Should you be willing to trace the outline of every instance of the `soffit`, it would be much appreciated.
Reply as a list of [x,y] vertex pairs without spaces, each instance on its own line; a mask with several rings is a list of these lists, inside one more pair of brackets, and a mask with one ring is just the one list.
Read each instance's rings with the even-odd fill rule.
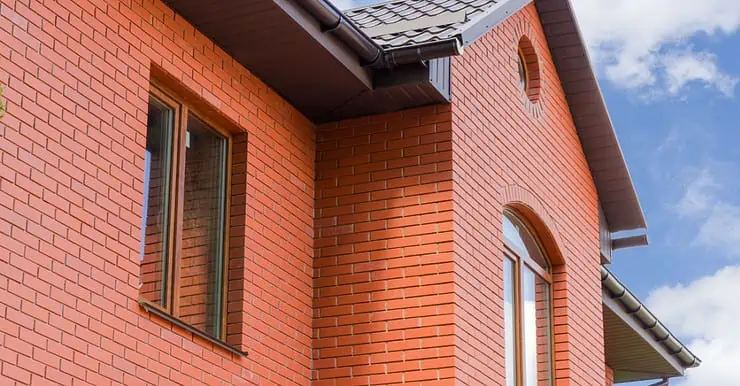
[[210,38],[220,47],[281,95],[311,120],[326,115],[355,96],[372,89],[372,72],[361,65],[357,57],[336,38],[325,33],[317,21],[293,0],[257,0],[241,1],[205,0],[170,0],[166,3],[191,23],[198,30]]
[[605,303],[603,308],[605,353],[607,365],[614,370],[615,382],[626,382],[678,376],[682,376],[682,371],[676,368],[677,364],[671,358],[667,358],[659,351],[664,349],[657,345],[652,337],[646,338],[641,326],[637,327],[629,321],[630,316],[619,310],[614,310]]

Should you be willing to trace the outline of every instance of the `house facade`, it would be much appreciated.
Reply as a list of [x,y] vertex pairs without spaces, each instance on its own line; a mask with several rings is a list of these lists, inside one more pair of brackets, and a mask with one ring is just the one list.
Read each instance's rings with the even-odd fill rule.
[[[423,0],[392,2],[341,12],[326,1],[260,0],[239,2],[179,0],[0,0],[0,78],[7,106],[0,130],[0,384],[245,385],[596,385],[679,376],[700,363],[605,267],[616,249],[647,244],[645,221],[568,0]],[[616,238],[624,230],[637,236]]]

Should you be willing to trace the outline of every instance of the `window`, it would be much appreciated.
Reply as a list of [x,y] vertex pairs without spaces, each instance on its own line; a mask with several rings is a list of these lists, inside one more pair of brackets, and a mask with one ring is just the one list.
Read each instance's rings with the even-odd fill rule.
[[539,62],[537,52],[531,40],[526,36],[522,36],[518,42],[516,49],[516,55],[515,59],[517,68],[516,76],[521,94],[525,101],[528,101],[528,105],[534,106],[539,104],[541,93],[541,86],[542,86]]
[[518,51],[518,71],[520,84],[520,88],[525,91],[527,90],[528,86],[528,77],[525,56],[520,48]]
[[230,150],[231,136],[209,124],[184,104],[153,88],[149,101],[144,169],[144,195],[142,212],[141,279],[140,300],[145,305],[215,339],[224,340],[224,331],[226,243]]
[[538,242],[527,227],[514,213],[507,210],[504,214],[503,229],[505,252],[504,265],[504,307],[506,386],[548,386],[552,384],[551,320],[551,285],[550,266]]

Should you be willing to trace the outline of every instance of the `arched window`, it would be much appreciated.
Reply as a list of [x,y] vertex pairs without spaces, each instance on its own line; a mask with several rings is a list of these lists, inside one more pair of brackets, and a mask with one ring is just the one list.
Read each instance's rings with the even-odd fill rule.
[[505,249],[504,266],[504,306],[506,386],[551,386],[552,381],[551,302],[551,280],[550,265],[538,241],[524,222],[511,211],[505,210],[503,218],[503,234]]

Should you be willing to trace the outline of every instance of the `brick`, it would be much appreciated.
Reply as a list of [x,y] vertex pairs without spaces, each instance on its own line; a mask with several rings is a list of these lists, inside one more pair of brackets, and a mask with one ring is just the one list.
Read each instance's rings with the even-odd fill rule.
[[[7,49],[10,109],[1,130],[0,207],[9,213],[0,222],[0,287],[7,291],[0,301],[0,344],[7,348],[0,356],[2,375],[20,383],[99,384],[294,384],[304,386],[407,383],[441,385],[473,379],[482,384],[501,385],[501,284],[490,280],[501,276],[500,217],[510,186],[528,187],[558,231],[572,236],[562,246],[576,261],[555,287],[556,382],[594,384],[605,379],[599,328],[571,324],[570,317],[590,321],[582,325],[600,325],[598,279],[585,274],[598,266],[597,196],[533,5],[525,8],[453,59],[456,98],[451,105],[426,107],[316,126],[161,1],[99,3],[67,0],[58,2],[12,2],[0,6],[0,39]],[[169,72],[176,86],[215,114],[233,119],[244,133],[234,135],[231,249],[234,280],[229,285],[228,339],[250,354],[248,359],[238,358],[144,311],[138,306],[143,165],[150,73]],[[506,83],[514,70],[500,52],[515,42],[515,26],[524,23],[538,45],[548,99],[543,115],[533,120],[516,95],[515,82]],[[481,323],[456,323],[463,316]],[[480,99],[498,102],[483,106]]]

